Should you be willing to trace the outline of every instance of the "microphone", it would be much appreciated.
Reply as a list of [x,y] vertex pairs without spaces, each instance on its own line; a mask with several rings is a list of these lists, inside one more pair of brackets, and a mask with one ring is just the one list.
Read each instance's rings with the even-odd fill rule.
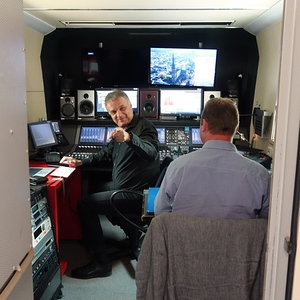
[[252,148],[252,144],[245,138],[244,134],[239,132],[240,131],[235,132],[240,136],[241,140],[246,141],[251,148]]

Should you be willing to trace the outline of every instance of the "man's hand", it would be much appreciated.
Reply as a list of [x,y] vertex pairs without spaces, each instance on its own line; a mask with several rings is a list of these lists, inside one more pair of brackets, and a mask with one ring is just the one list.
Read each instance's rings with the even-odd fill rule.
[[82,164],[81,160],[78,160],[72,157],[65,156],[60,160],[60,164],[68,164],[68,165],[77,167],[82,165]]
[[127,142],[131,141],[131,139],[130,134],[123,129],[124,128],[118,127],[111,132],[110,137],[112,139],[114,139],[118,142]]

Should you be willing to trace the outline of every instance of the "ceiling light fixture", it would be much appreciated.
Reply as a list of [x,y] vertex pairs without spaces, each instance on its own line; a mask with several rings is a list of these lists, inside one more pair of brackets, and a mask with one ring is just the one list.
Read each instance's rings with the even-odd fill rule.
[[59,21],[66,26],[77,26],[96,27],[109,26],[113,27],[117,26],[122,27],[140,27],[138,28],[145,27],[176,27],[209,28],[225,28],[230,26],[235,23],[235,21],[213,22],[127,22],[123,21],[119,22],[114,22],[94,21]]

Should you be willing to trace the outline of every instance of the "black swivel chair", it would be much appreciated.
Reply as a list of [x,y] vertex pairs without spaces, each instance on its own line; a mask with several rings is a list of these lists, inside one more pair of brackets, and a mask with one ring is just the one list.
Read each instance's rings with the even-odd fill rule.
[[[121,194],[129,194],[139,195],[142,201],[144,195],[143,192],[130,190],[126,189],[121,189],[116,191],[111,195],[110,202],[112,206],[122,219],[138,229],[140,232],[140,236],[138,246],[137,250],[136,248],[133,254],[130,248],[130,244],[128,240],[127,243],[113,242],[114,246],[115,246],[121,250],[116,253],[115,252],[110,255],[111,259],[119,258],[130,255],[137,260],[140,248],[145,234],[147,230],[152,218],[142,219],[142,210],[140,215],[132,214],[128,214],[124,215],[120,209],[119,210],[114,200],[116,195]],[[160,187],[161,184],[168,166],[174,160],[170,157],[165,157],[160,165],[160,173],[158,178],[154,186],[155,187]]]

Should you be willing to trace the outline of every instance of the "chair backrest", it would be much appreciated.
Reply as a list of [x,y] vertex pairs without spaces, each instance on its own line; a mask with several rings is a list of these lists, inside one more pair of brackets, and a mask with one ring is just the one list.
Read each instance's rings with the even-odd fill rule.
[[[124,215],[122,211],[121,212],[115,203],[115,197],[120,194],[122,194],[140,196],[142,200],[144,195],[142,192],[131,190],[123,189],[119,189],[121,190],[117,190],[111,195],[110,200],[111,205],[120,216],[121,217],[127,222],[136,227],[141,231],[146,232],[147,230],[147,226],[142,226],[147,223],[149,224],[150,223],[153,216],[149,216],[150,218],[146,217],[143,213],[143,211],[142,210],[140,216],[135,214],[131,215],[127,214],[127,216]],[[160,166],[160,173],[154,187],[160,187],[162,181],[168,166],[174,160],[170,157],[165,157],[161,163]]]
[[170,213],[166,213],[153,218],[143,242],[136,270],[137,299],[189,299],[210,300],[215,299],[230,300],[234,299],[245,300],[258,300],[262,298],[266,244],[267,220],[261,219],[237,220],[213,219],[194,217]]
[[173,160],[172,158],[167,156],[167,157],[164,158],[160,165],[160,173],[158,178],[155,184],[155,187],[160,187],[161,184],[167,169],[169,165]]

